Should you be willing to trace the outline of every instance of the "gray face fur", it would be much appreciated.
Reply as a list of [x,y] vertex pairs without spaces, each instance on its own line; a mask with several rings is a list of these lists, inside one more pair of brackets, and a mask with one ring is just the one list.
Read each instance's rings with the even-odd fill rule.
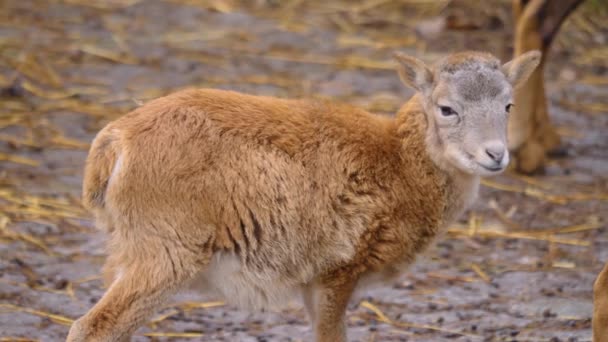
[[507,149],[507,136],[508,108],[512,103],[513,88],[525,82],[540,60],[540,54],[536,52],[527,53],[504,65],[490,54],[477,52],[466,52],[451,55],[442,60],[431,70],[422,62],[411,57],[398,54],[396,58],[400,64],[399,72],[403,82],[420,92],[423,105],[428,116],[429,128],[427,140],[440,155],[434,157],[441,160],[441,164],[447,164],[467,173],[478,175],[490,175],[499,173],[505,169],[509,161],[509,153]]

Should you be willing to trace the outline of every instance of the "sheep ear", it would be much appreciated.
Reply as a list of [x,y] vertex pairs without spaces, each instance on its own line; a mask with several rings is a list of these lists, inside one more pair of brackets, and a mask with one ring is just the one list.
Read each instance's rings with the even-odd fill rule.
[[522,85],[527,81],[529,77],[539,64],[541,59],[541,52],[534,50],[525,53],[506,63],[502,66],[502,70],[513,87],[516,88]]
[[433,75],[430,69],[426,65],[425,63],[418,59],[401,53],[396,52],[393,56],[398,63],[398,72],[401,79],[404,84],[420,92],[425,92],[431,89],[433,81]]

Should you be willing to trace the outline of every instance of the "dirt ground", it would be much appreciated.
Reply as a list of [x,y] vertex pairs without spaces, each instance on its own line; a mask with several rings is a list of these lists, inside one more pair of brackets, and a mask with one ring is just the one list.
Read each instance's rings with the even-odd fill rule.
[[[508,1],[291,1],[99,0],[5,0],[0,3],[0,341],[64,341],[71,321],[86,312],[104,292],[98,275],[103,259],[104,235],[94,229],[89,216],[79,204],[83,164],[90,141],[104,124],[145,101],[185,87],[216,87],[284,97],[327,97],[354,103],[380,114],[391,115],[412,94],[400,84],[390,57],[395,49],[432,61],[451,51],[474,49],[490,51],[504,59],[510,58],[512,26]],[[528,178],[511,172],[485,181],[478,202],[429,249],[400,281],[362,293],[348,311],[349,338],[356,341],[591,341],[592,284],[603,263],[608,261],[608,50],[608,7],[601,1],[590,0],[569,19],[556,41],[546,74],[551,115],[558,128],[568,155],[551,161],[544,174]],[[135,341],[300,341],[312,338],[305,312],[295,303],[281,312],[244,312],[192,292],[179,295],[138,332]]]

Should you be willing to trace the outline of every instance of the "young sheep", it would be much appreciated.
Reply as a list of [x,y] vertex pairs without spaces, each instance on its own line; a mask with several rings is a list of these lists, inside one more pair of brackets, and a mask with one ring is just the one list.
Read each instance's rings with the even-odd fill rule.
[[524,82],[539,62],[539,52],[529,52],[504,65],[488,53],[469,52],[450,55],[431,69],[415,58],[396,54],[402,81],[417,90],[417,94],[405,104],[394,119],[375,115],[343,104],[252,96],[224,90],[187,90],[154,100],[106,126],[95,138],[87,160],[84,182],[84,205],[95,213],[98,224],[110,232],[109,255],[103,272],[110,287],[98,303],[72,326],[67,341],[125,341],[171,294],[188,284],[196,283],[223,296],[228,302],[245,307],[260,308],[283,304],[292,294],[301,294],[314,326],[317,341],[346,341],[344,317],[347,304],[358,284],[389,280],[399,275],[444,227],[460,214],[475,198],[480,176],[500,173],[510,160],[506,148],[507,113],[511,106],[512,88]]

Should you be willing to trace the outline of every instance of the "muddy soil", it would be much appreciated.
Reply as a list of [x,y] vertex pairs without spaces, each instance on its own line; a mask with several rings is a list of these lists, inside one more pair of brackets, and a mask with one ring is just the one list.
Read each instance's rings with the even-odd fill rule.
[[[72,320],[86,312],[105,291],[98,276],[103,260],[104,235],[95,230],[88,214],[79,205],[83,164],[90,141],[104,124],[143,102],[185,87],[214,87],[282,97],[328,97],[356,104],[382,115],[391,115],[412,93],[400,84],[390,57],[395,49],[432,61],[450,52],[466,49],[487,50],[506,60],[512,52],[509,1],[359,1],[199,1],[177,0],[156,1],[4,0],[0,12],[0,341],[63,341]],[[349,339],[353,341],[591,341],[592,283],[608,256],[608,91],[607,8],[601,1],[589,1],[568,20],[556,42],[546,74],[551,116],[558,129],[567,155],[550,161],[544,174],[526,178],[511,172],[485,181],[478,202],[425,253],[398,282],[364,292],[352,302],[348,312]],[[196,293],[180,293],[137,334],[135,341],[300,341],[312,339],[307,317],[296,301],[280,312],[244,312]]]

